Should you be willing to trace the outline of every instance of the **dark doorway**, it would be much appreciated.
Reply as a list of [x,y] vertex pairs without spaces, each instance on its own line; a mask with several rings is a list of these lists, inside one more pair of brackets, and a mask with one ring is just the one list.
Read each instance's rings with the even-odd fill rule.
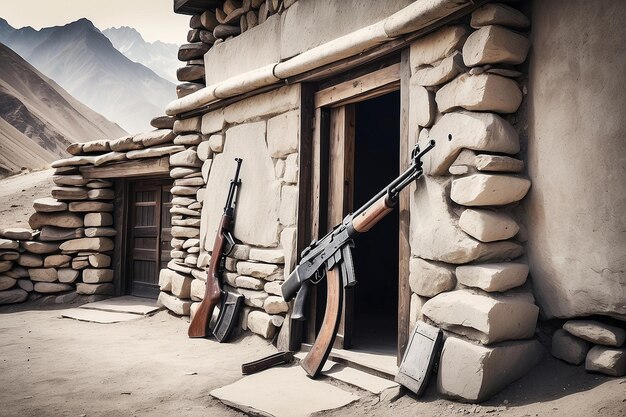
[[170,212],[171,204],[171,196],[170,191],[172,184],[171,180],[144,180],[130,183],[128,197],[128,246],[125,277],[126,283],[126,292],[136,296],[152,298],[157,298],[159,293],[158,279],[160,270],[165,267],[171,258],[171,216]]
[[[369,231],[357,239],[355,251],[355,272],[357,279],[354,297],[354,312],[353,347],[359,349],[372,349],[395,353],[397,349],[397,334],[399,242],[399,211],[394,210]],[[399,175],[400,131],[400,91],[358,103],[355,108],[355,141],[353,206],[355,210],[367,201]]]

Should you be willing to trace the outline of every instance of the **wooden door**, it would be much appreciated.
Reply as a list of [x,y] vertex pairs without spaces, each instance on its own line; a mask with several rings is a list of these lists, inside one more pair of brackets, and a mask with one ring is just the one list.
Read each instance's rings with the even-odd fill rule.
[[128,255],[126,273],[127,288],[130,294],[143,297],[157,298],[159,292],[158,281],[160,269],[165,267],[170,259],[171,223],[171,216],[169,212],[171,205],[171,195],[169,191],[171,187],[171,181],[157,180],[144,181],[131,183],[129,189],[129,204],[128,215],[129,219],[128,246]]

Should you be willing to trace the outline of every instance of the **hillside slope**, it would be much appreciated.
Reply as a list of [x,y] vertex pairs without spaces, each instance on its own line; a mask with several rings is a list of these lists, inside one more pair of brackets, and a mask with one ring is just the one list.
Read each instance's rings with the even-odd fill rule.
[[77,100],[51,80],[44,76],[14,52],[4,45],[0,45],[0,176],[17,172],[22,168],[39,168],[54,160],[67,155],[65,150],[70,143],[118,137],[127,134],[122,128],[92,110]]
[[104,35],[87,19],[82,19],[63,26],[42,29],[38,31],[31,28],[14,29],[4,20],[0,18],[0,41],[13,49],[27,61],[44,74],[55,81],[73,96],[94,110],[117,123],[129,132],[133,133],[151,129],[149,123],[152,118],[162,114],[166,105],[176,97],[174,84],[162,78],[146,67],[129,59],[114,47],[109,39]]

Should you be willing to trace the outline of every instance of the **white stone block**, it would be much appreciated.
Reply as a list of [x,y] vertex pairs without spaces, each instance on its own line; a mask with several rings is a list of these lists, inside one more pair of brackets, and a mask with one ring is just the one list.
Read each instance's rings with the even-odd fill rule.
[[268,293],[268,294],[280,296],[282,297],[282,293],[281,289],[283,282],[284,281],[269,281],[271,282],[266,282],[264,286],[264,291]]
[[211,158],[213,153],[210,146],[209,141],[202,141],[198,146],[197,150],[198,158],[202,161],[206,161],[206,160]]
[[279,216],[280,223],[285,226],[294,226],[297,220],[298,196],[298,187],[296,186],[283,185],[281,193],[280,207]]
[[31,281],[46,282],[52,282],[57,281],[58,276],[57,274],[57,270],[53,268],[32,268],[28,270]]
[[113,225],[113,216],[109,213],[86,213],[84,220],[85,227],[96,227],[109,226]]
[[270,264],[251,262],[238,262],[236,267],[237,273],[241,275],[245,275],[257,278],[262,278],[269,281],[275,280],[278,275],[282,276],[282,270],[278,266],[274,264]]
[[505,240],[511,238],[517,234],[519,230],[519,226],[513,218],[505,213],[487,210],[469,209],[464,210],[459,219],[459,227],[471,236],[483,242],[491,242],[501,240]]
[[248,255],[247,259],[273,264],[283,264],[285,259],[284,250],[280,249],[251,248],[248,250]]
[[224,143],[225,138],[223,134],[213,134],[215,135],[211,135],[208,141],[210,149],[215,153],[219,153],[223,151]]
[[457,51],[441,61],[430,66],[419,67],[411,78],[420,86],[428,87],[437,86],[449,81],[466,70],[466,68],[463,62],[463,55]]
[[482,154],[475,157],[475,167],[480,171],[503,172],[510,172],[514,173],[521,172],[524,166],[524,161],[510,157],[498,155],[486,155]]
[[277,314],[284,313],[288,312],[289,308],[288,304],[284,300],[281,296],[276,296],[272,295],[265,299],[263,306],[264,310],[269,314]]
[[224,109],[223,108],[207,113],[202,116],[201,129],[202,134],[206,135],[221,131],[225,127]]
[[456,203],[467,206],[485,206],[492,205],[496,206],[508,204],[519,201],[526,195],[531,185],[528,179],[505,175],[474,174],[467,177],[456,179],[452,182],[450,197]]
[[[299,169],[298,166],[298,154],[294,153],[287,156],[285,161],[285,165],[283,179],[287,183],[294,184],[298,182]],[[277,175],[277,179],[281,177]]]
[[458,108],[475,111],[491,111],[499,113],[515,113],[522,101],[522,93],[516,82],[508,78],[492,74],[485,73],[478,75],[472,75],[464,73],[442,87],[436,92],[436,102],[440,112],[446,113]]
[[114,286],[112,283],[94,284],[80,283],[76,283],[76,291],[78,294],[89,295],[99,294],[102,295],[113,295],[114,291]]
[[202,116],[198,116],[180,120],[175,120],[173,128],[173,132],[177,134],[188,132],[201,132],[202,120]]
[[34,291],[41,293],[54,293],[72,290],[73,288],[72,284],[67,284],[55,282],[36,282],[34,285]]
[[537,306],[519,297],[476,294],[468,290],[458,290],[456,291],[442,293],[426,302],[422,311],[424,315],[442,327],[456,333],[485,344],[490,344],[501,341],[530,338],[534,335],[539,310]]
[[543,347],[535,340],[509,342],[490,347],[481,346],[449,336],[445,341],[441,356],[437,378],[437,388],[440,393],[449,397],[469,402],[481,402],[488,399],[514,381],[525,375],[529,371],[540,361],[543,355]]
[[456,268],[456,277],[459,283],[469,287],[479,288],[488,292],[503,292],[509,289],[517,287],[525,283],[529,272],[528,264],[511,262],[505,262],[503,263],[477,264],[469,265],[461,265]]
[[410,48],[410,63],[412,70],[426,64],[431,64],[441,60],[452,54],[455,50],[461,50],[464,42],[468,35],[468,29],[463,26],[458,25],[456,26],[447,26],[419,39],[412,44]]
[[72,283],[76,281],[80,274],[80,271],[75,270],[70,268],[61,268],[63,269],[59,269],[57,274],[58,276],[58,281],[62,283]]
[[613,348],[598,345],[594,347],[588,352],[585,363],[585,370],[592,372],[598,372],[612,376],[619,377],[626,375],[626,348]]
[[172,312],[178,315],[183,315],[188,316],[190,313],[190,307],[192,303],[191,301],[187,301],[181,300],[176,297],[169,294],[165,292],[160,292],[158,297],[157,304],[165,307]]
[[265,281],[261,279],[248,276],[241,275],[236,277],[235,282],[235,287],[256,290],[263,290]]
[[197,152],[191,148],[186,150],[170,155],[169,162],[171,167],[201,167],[203,163],[198,157]]
[[482,28],[472,33],[468,38],[463,47],[463,57],[465,65],[469,67],[491,64],[507,64],[518,65],[525,61],[530,45],[529,40],[524,36],[499,26],[490,25]]
[[173,273],[171,276],[171,293],[181,299],[190,299],[191,284],[193,279],[187,276],[181,275],[182,274]]
[[111,269],[93,269],[89,268],[83,270],[82,275],[82,279],[84,283],[93,284],[97,284],[109,282],[112,282],[114,277],[114,271]]
[[299,110],[288,112],[272,118],[268,120],[267,129],[267,142],[270,154],[274,158],[283,158],[290,154],[298,151],[298,147],[300,134],[300,125]]
[[244,296],[244,300],[245,304],[251,307],[262,308],[265,300],[269,295],[263,291],[252,290],[246,289],[239,289],[238,291]]
[[581,338],[595,344],[618,347],[624,344],[626,337],[626,331],[622,328],[605,324],[594,320],[569,320],[564,324],[563,329],[573,335]]
[[272,321],[272,317],[268,314],[262,311],[254,310],[249,313],[247,321],[247,326],[249,330],[267,339],[272,338],[275,332],[275,327]]
[[585,360],[588,352],[591,347],[590,343],[582,339],[573,336],[561,329],[559,329],[553,334],[551,349],[551,354],[555,357],[573,365],[581,365]]
[[523,13],[513,8],[500,3],[489,3],[477,9],[472,13],[470,25],[474,28],[477,28],[489,25],[499,25],[519,29],[524,29],[530,26],[530,21]]
[[416,124],[423,127],[430,127],[434,121],[437,114],[437,106],[435,102],[435,97],[434,93],[419,85],[415,75],[410,78],[409,93],[410,123],[412,125]]
[[412,291],[418,295],[425,297],[433,297],[443,292],[451,290],[455,287],[456,281],[454,273],[454,267],[447,264],[424,260],[420,258],[411,258],[409,265],[409,284]]

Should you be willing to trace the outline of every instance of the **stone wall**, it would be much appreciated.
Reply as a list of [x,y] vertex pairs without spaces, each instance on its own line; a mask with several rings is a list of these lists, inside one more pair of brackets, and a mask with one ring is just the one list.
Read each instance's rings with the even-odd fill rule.
[[524,76],[517,66],[525,61],[530,45],[526,33],[530,23],[522,13],[508,6],[495,3],[481,7],[472,14],[469,27],[464,24],[446,26],[418,40],[411,45],[410,114],[411,137],[423,144],[433,138],[437,144],[424,161],[425,174],[416,187],[411,200],[410,244],[412,257],[409,262],[411,295],[410,313],[411,329],[417,319],[430,321],[446,331],[447,336],[440,361],[437,384],[440,393],[464,401],[483,401],[528,371],[542,356],[541,344],[533,339],[539,311],[527,283],[529,268],[524,256],[524,234],[517,205],[530,189],[530,182],[523,174],[524,163],[520,158],[520,140],[513,123],[523,98],[522,85]]
[[[172,222],[192,222],[179,232],[173,230],[173,259],[161,273],[159,301],[173,312],[183,315],[193,315],[205,293],[206,273],[219,221],[222,215],[230,182],[235,172],[235,158],[243,158],[240,176],[241,184],[236,202],[234,236],[239,242],[226,260],[223,280],[225,286],[244,295],[246,305],[241,318],[241,328],[250,330],[266,338],[272,338],[283,324],[288,308],[281,295],[280,286],[294,261],[298,192],[298,152],[300,136],[300,85],[293,85],[246,99],[221,109],[190,119],[179,121],[191,132],[201,135],[202,141],[197,148],[198,162],[193,166],[184,169],[201,173],[204,186],[198,186],[194,189],[172,189],[174,196],[172,214],[179,214]],[[172,177],[179,175],[174,168],[171,173]]]

